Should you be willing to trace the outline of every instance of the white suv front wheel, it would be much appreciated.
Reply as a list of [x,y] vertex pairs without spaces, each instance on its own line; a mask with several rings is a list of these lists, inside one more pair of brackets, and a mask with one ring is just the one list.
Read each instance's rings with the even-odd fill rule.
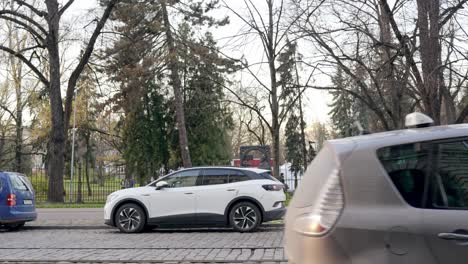
[[243,232],[247,232],[254,231],[261,223],[261,215],[260,211],[257,206],[252,203],[248,202],[240,202],[233,206],[231,210],[229,216],[230,224],[236,231]]
[[115,215],[115,219],[114,220],[116,225],[120,230],[121,232],[128,233],[138,233],[143,231],[145,227],[146,222],[146,218],[145,213],[141,207],[136,204],[132,203],[128,203],[121,206],[118,210]]

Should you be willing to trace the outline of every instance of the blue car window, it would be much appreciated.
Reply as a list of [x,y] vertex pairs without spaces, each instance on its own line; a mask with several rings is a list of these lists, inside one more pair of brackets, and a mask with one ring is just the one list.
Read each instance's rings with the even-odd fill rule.
[[29,189],[27,185],[19,178],[19,176],[12,174],[9,175],[9,176],[12,186],[15,190],[24,191],[28,191]]

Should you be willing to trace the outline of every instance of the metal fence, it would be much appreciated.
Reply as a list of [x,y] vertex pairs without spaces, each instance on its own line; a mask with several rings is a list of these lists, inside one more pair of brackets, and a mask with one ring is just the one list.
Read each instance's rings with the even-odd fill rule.
[[[64,201],[70,203],[104,203],[109,194],[119,189],[139,186],[139,184],[132,180],[125,180],[125,166],[107,166],[96,168],[88,168],[88,170],[78,166],[72,178],[68,175],[64,175]],[[45,202],[47,201],[48,186],[48,178],[45,169],[41,168],[36,168],[31,171],[28,176],[36,192],[36,199],[38,203]]]
[[[78,165],[72,178],[68,175],[64,175],[64,201],[68,203],[104,203],[108,195],[115,191],[125,188],[136,187],[141,186],[137,181],[125,179],[125,165],[116,166],[116,165],[85,169],[82,166]],[[36,192],[36,201],[39,203],[47,202],[48,190],[48,178],[45,169],[41,168],[36,168],[31,171],[28,176]],[[300,184],[303,175],[297,175],[297,182],[293,175],[286,173],[281,181],[288,187],[286,191],[294,192],[296,184]],[[142,183],[146,184],[147,182]]]
[[284,178],[286,179],[282,180],[283,184],[285,184],[287,188],[287,191],[292,192],[294,192],[297,187],[301,183],[302,179],[302,176],[298,177],[297,176],[297,181],[293,178]]

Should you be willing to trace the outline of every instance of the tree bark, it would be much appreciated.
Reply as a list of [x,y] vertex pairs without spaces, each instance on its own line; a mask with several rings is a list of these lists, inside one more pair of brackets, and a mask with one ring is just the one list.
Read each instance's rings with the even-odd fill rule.
[[[15,147],[15,158],[14,167],[15,171],[19,172],[23,172],[22,160],[23,138],[23,113],[22,90],[22,65],[21,61],[17,60],[14,54],[9,54],[9,66],[11,73],[13,84],[15,89],[16,103],[15,124],[16,128]],[[8,42],[9,48],[19,50],[23,49],[25,46],[25,41],[20,41],[18,30],[14,28],[13,22],[8,23],[8,31],[9,35]],[[11,4],[11,10],[14,11],[14,6],[12,1]]]
[[[381,72],[377,76],[380,81],[383,92],[391,95],[391,112],[388,114],[392,121],[394,129],[399,129],[404,126],[403,122],[401,104],[402,94],[403,96],[402,87],[397,81],[395,67],[392,57],[394,56],[392,49],[390,48],[392,44],[392,38],[390,21],[389,16],[384,10],[383,4],[379,1],[379,10],[378,14],[380,33],[380,41],[382,44],[380,47]],[[385,97],[380,99],[385,100]]]
[[436,124],[440,124],[440,111],[441,107],[440,90],[440,58],[441,48],[439,40],[440,40],[440,30],[439,26],[440,16],[440,4],[439,0],[417,0],[418,14],[418,20],[421,58],[422,66],[421,65],[424,84],[424,90],[422,91],[422,100],[425,112],[434,119]]
[[[305,172],[307,169],[308,164],[307,157],[307,150],[305,132],[305,128],[306,122],[305,124],[304,118],[302,102],[302,93],[299,93],[298,103],[299,105],[300,129],[302,146],[301,147],[302,151],[303,165],[303,171]],[[295,64],[295,67],[296,81],[299,88],[299,74],[297,66],[297,64]]]
[[76,201],[77,203],[81,203],[83,202],[82,195],[82,162],[79,162],[78,165],[78,178],[77,193],[77,197]]
[[[89,166],[91,154],[90,141],[90,134],[89,130],[85,132],[86,147],[85,162],[85,175],[88,193],[88,196],[91,197],[92,195],[92,191],[90,183],[89,170]],[[88,114],[88,110],[86,110],[86,115]]]
[[64,164],[64,154],[66,135],[65,136],[66,128],[64,124],[64,113],[62,103],[60,77],[61,79],[60,70],[59,41],[59,9],[57,0],[45,0],[48,12],[47,17],[48,30],[49,32],[46,39],[46,45],[49,57],[49,77],[50,79],[49,92],[52,120],[52,128],[50,138],[49,150],[48,151],[50,155],[49,160],[48,173],[49,177],[48,190],[48,198],[49,202],[64,202],[64,192],[63,178]]
[[185,119],[184,107],[182,95],[181,81],[179,75],[179,67],[177,59],[177,53],[172,32],[171,29],[171,25],[169,21],[166,1],[162,0],[161,2],[162,12],[166,37],[166,41],[168,48],[168,67],[171,72],[170,77],[173,88],[174,94],[176,113],[176,118],[179,138],[179,142],[181,154],[183,165],[186,168],[192,167],[192,165],[189,148],[186,128]]
[[275,177],[279,177],[280,145],[280,129],[279,116],[278,91],[276,62],[276,54],[274,38],[273,5],[273,0],[267,0],[268,8],[268,25],[266,47],[267,54],[269,67],[270,81],[270,104],[272,115],[272,123],[271,130],[273,145],[273,155],[274,163],[273,174]]

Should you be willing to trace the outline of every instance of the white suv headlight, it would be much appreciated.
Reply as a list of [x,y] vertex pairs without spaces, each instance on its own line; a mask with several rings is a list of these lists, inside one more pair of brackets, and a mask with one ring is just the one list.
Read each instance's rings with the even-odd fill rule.
[[107,203],[109,203],[113,200],[119,195],[114,193],[109,195],[108,196],[106,202]]

